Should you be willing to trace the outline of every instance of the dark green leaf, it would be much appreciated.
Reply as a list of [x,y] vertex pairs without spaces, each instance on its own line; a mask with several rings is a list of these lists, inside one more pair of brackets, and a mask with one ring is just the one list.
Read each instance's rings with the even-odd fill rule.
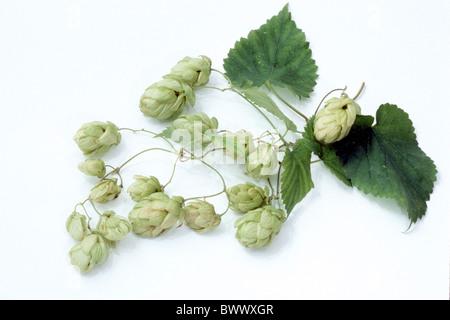
[[419,147],[413,125],[406,112],[394,105],[384,104],[378,109],[376,117],[377,123],[372,127],[370,117],[359,117],[347,138],[333,145],[343,164],[345,174],[358,189],[375,196],[395,199],[401,206],[406,208],[411,222],[415,223],[425,215],[427,207],[426,203],[430,198],[436,178],[437,171],[433,162]]
[[304,144],[304,140],[302,139],[297,141],[297,143],[293,150],[287,149],[282,164],[284,170],[281,177],[281,192],[284,205],[288,214],[292,211],[295,206],[305,197],[314,186],[311,176],[311,152]]
[[224,67],[227,75],[235,85],[243,87],[255,86],[260,87],[267,81],[276,86],[289,88],[301,98],[308,97],[316,84],[317,74],[317,68],[304,33],[296,26],[286,5],[278,15],[273,17],[257,30],[250,31],[247,38],[241,38],[230,51],[224,62]]
[[346,176],[342,164],[334,149],[328,145],[323,145],[315,139],[314,134],[314,130],[313,126],[315,117],[313,115],[310,119],[305,127],[303,134],[305,146],[321,159],[326,167],[340,180],[345,184],[352,187],[351,179],[350,181]]

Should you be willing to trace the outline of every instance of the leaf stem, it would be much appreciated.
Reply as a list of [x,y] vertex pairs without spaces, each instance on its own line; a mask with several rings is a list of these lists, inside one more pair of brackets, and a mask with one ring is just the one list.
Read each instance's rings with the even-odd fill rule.
[[[210,69],[222,75],[227,81],[229,83],[230,87],[226,89],[231,91],[237,94],[247,101],[250,104],[261,114],[272,127],[275,131],[276,130],[279,136],[282,137],[281,135],[275,126],[272,122],[264,113],[259,107],[250,100],[243,94],[234,88],[232,83],[229,77],[224,73],[216,69]],[[285,142],[284,138],[281,138],[283,142]],[[226,91],[216,88],[214,88],[222,91]]]
[[224,89],[220,88],[211,86],[200,86],[198,87],[194,87],[197,89],[201,89],[203,88],[208,89],[212,89],[217,90],[223,92],[227,91],[228,90],[232,90],[232,88],[222,88]]
[[363,90],[365,86],[365,82],[363,82],[361,87],[356,95],[353,99],[354,100],[355,100],[359,97]]
[[216,69],[213,68],[210,70],[216,72],[220,74],[226,79],[230,86],[230,88],[233,88],[233,85],[229,77],[224,73]]
[[289,103],[281,96],[278,93],[273,87],[270,82],[271,81],[267,81],[266,80],[265,85],[271,92],[275,94],[277,98],[281,101],[293,111],[305,119],[306,122],[310,121],[309,120],[309,118],[299,111],[293,106]]
[[346,86],[342,89],[334,89],[330,91],[330,92],[325,95],[319,104],[314,114],[315,115],[316,115],[322,104],[327,97],[334,92],[339,91],[343,91],[344,93],[347,89],[347,86]]
[[244,99],[256,109],[266,120],[278,134],[283,142],[286,142],[276,127],[272,122],[264,113],[259,107],[246,97],[240,92],[234,89],[230,89]]

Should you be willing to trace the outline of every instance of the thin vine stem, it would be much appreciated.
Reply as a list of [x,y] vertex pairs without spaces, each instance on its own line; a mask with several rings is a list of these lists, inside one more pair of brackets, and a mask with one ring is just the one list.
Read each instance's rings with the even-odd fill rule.
[[157,150],[166,152],[174,154],[178,156],[178,152],[173,152],[169,150],[162,148],[152,148],[141,151],[129,159],[124,163],[120,166],[117,168],[120,170],[126,165],[139,156],[143,154],[151,151],[155,151]]
[[272,201],[273,201],[276,196],[275,193],[274,189],[271,182],[270,178],[267,178],[268,183],[271,191],[271,197],[270,197]]
[[219,214],[217,214],[221,217],[227,213],[229,211],[231,204],[228,198],[228,204],[226,209],[223,213]]
[[359,97],[363,90],[365,86],[365,82],[363,82],[358,92],[354,98],[352,99],[355,100]]
[[[114,167],[110,165],[107,165],[105,166],[110,168],[113,169],[108,175],[113,173],[118,175],[120,179],[120,185],[123,189],[123,179],[120,173],[119,174],[120,169],[118,168],[114,168]],[[107,177],[105,176],[102,180],[103,180]]]
[[332,90],[323,97],[323,98],[316,109],[315,113],[313,114],[316,115],[320,108],[320,107],[324,101],[328,96],[334,92],[339,91],[343,91],[344,93],[347,89],[347,86],[346,86],[342,89],[336,89]]
[[283,142],[285,142],[284,138],[282,136],[276,127],[272,122],[257,105],[247,98],[245,95],[238,91],[234,89],[232,89],[232,91],[239,95],[255,108],[266,120],[271,126],[278,134]]
[[190,155],[192,159],[199,161],[217,173],[221,180],[223,185],[223,190],[219,192],[212,195],[196,197],[193,197],[185,199],[185,201],[200,199],[205,198],[203,199],[215,197],[221,194],[226,192],[226,183],[223,177],[218,170],[211,166],[211,165],[204,161],[200,158],[197,157],[193,154],[185,149],[183,150]]
[[282,165],[282,163],[280,162],[278,171],[277,176],[277,199],[279,208],[282,208],[280,200],[280,180]]
[[100,216],[101,216],[103,215],[99,212],[91,199],[88,199],[95,212]]
[[102,180],[104,180],[109,176],[114,173],[118,174],[123,168],[126,165],[139,156],[147,152],[153,151],[156,150],[162,151],[174,154],[176,154],[178,157],[179,153],[174,151],[173,151],[162,148],[152,148],[141,151],[129,159],[124,163],[120,166],[116,168],[104,176]]
[[119,131],[130,131],[134,133],[141,132],[148,133],[154,135],[154,138],[161,138],[167,142],[176,153],[177,151],[176,149],[169,139],[158,134],[154,132],[148,130],[142,129],[138,129],[124,128],[120,128]]
[[222,75],[227,81],[230,86],[231,89],[233,86],[231,79],[224,73],[219,70],[213,68],[210,70],[218,73]]
[[212,87],[213,89],[217,89],[223,91],[229,90],[237,94],[244,99],[258,111],[265,119],[275,131],[277,131],[278,135],[280,136],[282,141],[285,142],[284,139],[276,127],[273,123],[260,108],[243,94],[239,91],[234,88],[232,83],[229,77],[224,73],[216,69],[210,69],[222,75],[227,81],[229,85],[229,88],[223,89]]
[[281,101],[293,111],[297,114],[300,115],[307,123],[309,120],[309,118],[301,112],[298,110],[283,98],[273,87],[270,82],[271,81],[266,81],[265,84],[266,87]]
[[176,166],[177,166],[179,159],[180,161],[180,156],[179,158],[178,156],[173,166],[173,168],[171,176],[169,180],[163,187],[164,190],[172,181],[176,170]]
[[84,205],[85,205],[85,203],[89,201],[89,198],[85,200],[86,201],[81,202],[76,205],[75,204],[74,211],[74,212],[78,212],[76,211],[78,206],[81,206],[83,209],[85,213],[89,220],[91,220],[91,218],[87,212],[87,211]]

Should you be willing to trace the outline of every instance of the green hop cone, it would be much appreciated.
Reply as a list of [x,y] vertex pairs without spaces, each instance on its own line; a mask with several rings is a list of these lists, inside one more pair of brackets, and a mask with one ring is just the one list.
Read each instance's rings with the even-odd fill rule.
[[246,174],[253,178],[267,178],[275,174],[279,165],[277,151],[276,147],[270,144],[266,143],[262,143],[249,155],[246,164]]
[[141,236],[154,237],[158,236],[166,232],[176,225],[178,220],[180,226],[184,220],[184,211],[182,206],[184,202],[183,198],[175,196],[171,198],[167,195],[160,192],[152,194],[136,204],[132,211],[129,214],[129,219],[132,224],[132,231],[136,234]]
[[267,185],[264,190],[260,187],[248,182],[246,183],[237,185],[232,187],[227,190],[227,194],[230,202],[230,206],[231,210],[241,213],[246,213],[253,210],[263,206],[267,204],[269,199],[269,190]]
[[286,215],[284,211],[276,208],[270,205],[265,206],[251,211],[244,215],[235,222],[235,228],[237,228],[235,236],[241,244],[248,248],[262,247],[269,246],[273,241],[276,235],[280,232],[282,224],[286,219]]
[[100,265],[106,262],[109,256],[110,247],[101,234],[93,230],[91,234],[85,237],[81,242],[77,244],[71,249],[69,253],[71,264],[78,267],[82,273],[86,273],[92,270],[92,269],[96,264]]
[[229,132],[225,133],[223,137],[224,137],[225,141],[225,146],[224,151],[226,155],[235,160],[245,158],[243,159],[247,159],[250,153],[252,153],[256,149],[255,145],[253,141],[253,135],[249,132],[245,130],[240,130],[235,133]]
[[183,137],[183,144],[192,146],[190,148],[203,148],[207,146],[212,141],[212,137],[216,134],[218,127],[218,122],[215,117],[209,118],[206,114],[202,112],[197,113],[192,115],[184,115],[180,116],[174,121],[172,126],[174,130],[177,130],[176,135]]
[[216,228],[221,222],[221,216],[216,214],[214,206],[208,202],[198,200],[200,201],[194,201],[187,204],[184,209],[185,213],[185,219],[186,225],[198,233],[205,233],[211,230]]
[[129,187],[127,191],[130,195],[130,196],[134,201],[138,202],[156,192],[164,192],[163,188],[157,178],[152,176],[148,177],[143,176],[139,175],[135,175],[134,178],[136,181]]
[[166,75],[164,79],[154,84],[146,89],[140,100],[140,109],[143,114],[147,116],[162,120],[165,120],[175,118],[182,113],[184,107],[188,102],[192,107],[195,103],[195,95],[193,89],[172,75]]
[[345,94],[341,94],[341,98],[332,98],[326,102],[324,108],[319,111],[314,121],[314,135],[317,140],[325,144],[330,144],[341,140],[349,134],[350,130],[354,123],[357,115],[361,113],[361,107]]
[[118,215],[113,211],[104,212],[99,221],[97,226],[97,230],[103,235],[105,239],[112,241],[119,241],[124,239],[126,235],[130,232],[132,228],[131,224],[128,219],[122,216]]
[[88,229],[88,224],[85,216],[77,212],[73,212],[68,218],[66,222],[66,229],[73,239],[80,241],[86,236]]
[[77,144],[80,149],[86,156],[97,155],[101,156],[109,151],[112,146],[117,146],[121,141],[121,135],[116,125],[110,122],[105,123],[96,121],[84,124],[77,132],[74,137],[74,140]]
[[117,178],[107,179],[99,181],[91,190],[89,198],[92,201],[99,203],[106,203],[116,198],[120,195],[121,191],[121,187],[117,185]]
[[84,162],[80,163],[78,167],[80,171],[87,175],[91,176],[95,176],[101,179],[105,176],[106,172],[106,167],[104,161],[101,159],[86,159]]
[[211,73],[211,61],[208,57],[204,56],[200,56],[200,58],[196,58],[186,57],[178,62],[175,67],[171,68],[171,73],[179,77],[182,81],[191,86],[196,87],[205,85],[209,82],[209,78]]

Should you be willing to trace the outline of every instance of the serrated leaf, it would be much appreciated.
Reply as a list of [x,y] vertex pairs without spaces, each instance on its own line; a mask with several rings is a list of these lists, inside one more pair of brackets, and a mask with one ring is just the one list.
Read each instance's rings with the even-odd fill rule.
[[246,98],[250,100],[258,106],[263,108],[280,119],[285,122],[287,129],[295,132],[297,129],[296,125],[287,117],[283,113],[278,106],[273,100],[270,96],[263,91],[253,88],[249,88],[242,91]]
[[304,145],[323,161],[324,165],[341,181],[348,186],[352,186],[351,180],[346,177],[342,164],[334,149],[328,145],[323,145],[315,139],[314,134],[314,127],[313,127],[315,116],[312,116],[306,125],[303,133],[304,141]]
[[287,149],[282,164],[283,170],[284,170],[281,176],[281,192],[284,205],[288,214],[289,215],[294,208],[310,191],[314,186],[311,176],[311,152],[304,144],[304,140],[302,139],[297,141],[297,143],[293,150]]
[[413,224],[425,215],[427,207],[426,203],[430,198],[436,179],[437,170],[433,162],[419,147],[413,125],[406,112],[392,104],[383,104],[378,110],[376,116],[377,123],[372,127],[370,121],[370,117],[359,117],[359,122],[354,125],[348,137],[333,145],[343,164],[346,176],[351,179],[353,185],[364,192],[380,197],[395,199],[401,206],[406,208],[410,220]]
[[253,30],[249,33],[247,38],[241,38],[229,52],[228,56],[224,61],[224,67],[227,75],[235,85],[243,87],[255,86],[260,87],[267,81],[276,86],[288,88],[301,98],[308,97],[316,84],[317,74],[317,68],[304,33],[291,18],[287,4],[277,16],[273,17],[257,30]]
[[345,172],[339,157],[336,154],[335,150],[329,146],[323,148],[322,153],[321,159],[326,167],[341,181],[345,184],[350,187],[352,187],[352,180],[348,179]]
[[174,128],[171,126],[168,127],[155,137],[162,137],[166,138],[171,139],[174,131]]

